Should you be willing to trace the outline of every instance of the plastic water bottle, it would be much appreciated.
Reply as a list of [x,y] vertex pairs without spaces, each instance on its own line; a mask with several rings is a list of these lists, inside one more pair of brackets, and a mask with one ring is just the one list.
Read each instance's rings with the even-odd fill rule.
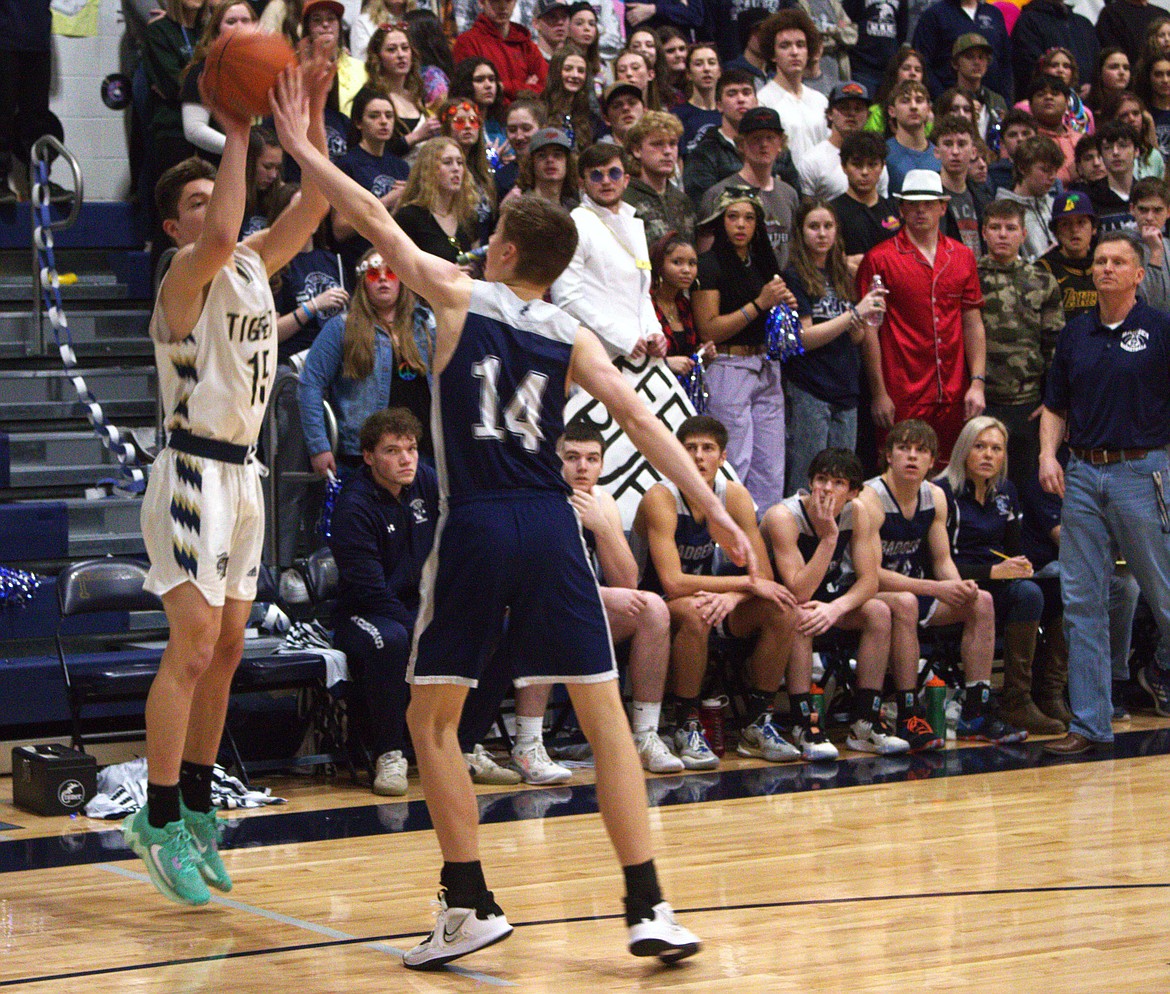
[[947,726],[946,707],[946,683],[937,676],[933,676],[925,683],[925,701],[928,720],[936,734],[940,736],[945,735]]
[[[882,310],[870,313],[866,319],[867,323],[874,327],[879,327],[884,320],[885,315],[884,302]],[[880,274],[875,274],[870,287],[870,292],[877,290],[885,290],[884,283]]]

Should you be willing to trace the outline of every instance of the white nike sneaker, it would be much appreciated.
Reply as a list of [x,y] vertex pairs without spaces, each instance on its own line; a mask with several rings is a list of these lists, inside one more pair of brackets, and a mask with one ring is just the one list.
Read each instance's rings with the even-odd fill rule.
[[680,773],[686,768],[682,760],[672,753],[656,731],[651,730],[634,735],[634,742],[643,766],[647,771],[658,774]]
[[512,763],[525,783],[532,785],[550,785],[568,782],[572,777],[571,770],[553,761],[549,756],[542,740],[538,738],[529,740],[517,741],[512,748]]
[[407,780],[408,764],[401,750],[393,750],[380,755],[376,761],[375,774],[372,784],[373,793],[380,796],[404,796],[408,788]]
[[701,949],[701,939],[676,922],[673,910],[668,902],[663,901],[653,907],[653,917],[640,921],[629,927],[629,951],[636,956],[658,956],[664,963],[672,963],[696,954]]
[[450,961],[505,940],[514,930],[488,891],[485,903],[487,909],[447,907],[444,892],[440,892],[438,900],[440,907],[433,932],[428,938],[404,954],[403,963],[406,968],[423,971],[438,969]]

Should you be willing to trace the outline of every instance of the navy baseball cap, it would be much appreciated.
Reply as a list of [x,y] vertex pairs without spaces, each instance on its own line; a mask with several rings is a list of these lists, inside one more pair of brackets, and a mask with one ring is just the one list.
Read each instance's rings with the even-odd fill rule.
[[851,80],[836,84],[832,89],[828,99],[830,107],[849,100],[859,100],[869,104],[870,97],[867,88],[860,82]]
[[1086,193],[1079,191],[1068,191],[1054,201],[1052,215],[1049,226],[1054,232],[1057,221],[1065,217],[1086,216],[1096,222],[1096,214],[1090,199]]

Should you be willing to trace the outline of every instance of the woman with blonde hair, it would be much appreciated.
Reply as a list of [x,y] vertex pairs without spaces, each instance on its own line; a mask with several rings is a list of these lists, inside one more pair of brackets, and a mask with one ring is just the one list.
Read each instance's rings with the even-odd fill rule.
[[[349,311],[328,319],[309,349],[298,387],[298,397],[305,440],[314,470],[322,476],[329,470],[345,475],[362,464],[360,427],[369,415],[388,406],[406,407],[425,424],[429,422],[430,392],[429,380],[435,333],[433,316],[387,266],[374,248],[363,256],[355,270],[357,279]],[[328,398],[338,418],[339,445],[336,460],[325,431],[322,401]],[[428,440],[420,439],[420,450],[429,457]]]
[[966,423],[955,442],[948,465],[935,481],[945,493],[948,505],[947,522],[954,562],[963,580],[974,580],[991,594],[996,608],[996,626],[1004,635],[1004,685],[1001,711],[1004,721],[1035,734],[1061,734],[1068,730],[1064,722],[1041,711],[1032,697],[1032,668],[1040,620],[1044,606],[1044,593],[1032,578],[1033,565],[1020,551],[1022,511],[1015,485],[1007,478],[1008,431],[1002,421],[989,416],[977,416]]
[[370,38],[365,63],[368,85],[385,95],[393,104],[396,120],[395,129],[388,150],[412,163],[419,145],[440,132],[439,121],[430,112],[426,104],[419,59],[403,22],[378,26]]
[[465,163],[462,149],[452,138],[440,136],[423,143],[401,196],[395,219],[407,234],[422,250],[454,263],[460,254],[470,251],[476,240],[476,209],[479,195]]
[[444,102],[438,113],[443,135],[454,139],[463,152],[466,166],[477,192],[476,216],[477,222],[477,234],[481,244],[486,244],[494,225],[498,202],[494,173],[487,159],[487,143],[481,116],[474,100],[463,98],[455,98]]

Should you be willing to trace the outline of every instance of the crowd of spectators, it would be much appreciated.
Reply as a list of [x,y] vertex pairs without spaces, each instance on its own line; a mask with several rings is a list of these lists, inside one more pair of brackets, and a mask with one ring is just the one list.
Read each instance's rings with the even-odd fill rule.
[[[859,519],[920,490],[948,537],[934,530],[920,583],[895,584],[881,609],[850,602],[835,613],[863,634],[866,694],[886,674],[872,632],[905,626],[911,592],[941,604],[936,618],[969,626],[963,641],[970,686],[962,720],[976,723],[992,633],[998,624],[1008,668],[1003,727],[1051,733],[1068,728],[1061,639],[1041,644],[1045,676],[1031,676],[1039,628],[1058,612],[1059,596],[1028,579],[1042,565],[1020,550],[1018,531],[1051,532],[1052,496],[1040,486],[1039,405],[1058,336],[1068,320],[1095,309],[1094,243],[1110,232],[1130,232],[1142,253],[1141,295],[1151,308],[1170,308],[1165,161],[1170,152],[1170,18],[1145,3],[1113,0],[1094,25],[1058,0],[1034,0],[1005,22],[1004,3],[805,0],[744,5],[733,0],[626,2],[364,0],[271,0],[260,12],[246,0],[170,0],[142,38],[147,178],[193,153],[214,161],[223,139],[197,97],[201,61],[217,34],[252,22],[326,49],[338,64],[327,120],[331,156],[348,175],[376,195],[418,245],[475,273],[504,201],[528,192],[571,210],[579,246],[549,297],[599,335],[613,359],[662,359],[681,377],[703,366],[711,437],[741,482],[732,496],[765,522],[767,542],[796,541],[803,520],[822,538],[845,505],[818,497],[816,514],[793,503],[818,476],[844,482]],[[312,468],[346,477],[368,473],[381,438],[362,432],[368,417],[390,405],[427,424],[433,318],[336,212],[280,277],[281,361],[299,362],[301,420]],[[787,673],[797,753],[825,759],[819,729],[807,721],[809,638],[791,651],[793,601],[813,596],[801,556],[790,549],[775,560],[786,595],[731,585],[740,629],[762,633],[751,666],[760,711]],[[688,711],[702,689],[697,639],[712,626],[705,600],[676,613],[672,601],[711,589],[710,581],[670,579],[657,569],[676,634],[669,685]],[[267,224],[296,197],[296,173],[267,129],[255,129],[246,225]],[[770,350],[769,315],[789,308],[800,326],[801,353],[781,363]],[[877,484],[896,423],[923,426],[894,436],[897,449],[916,452],[921,471]],[[856,742],[890,745],[865,694],[856,701]],[[326,397],[339,415],[340,446],[330,447],[319,412]],[[790,758],[758,728],[751,754]],[[676,744],[690,767],[708,762],[685,734]],[[655,495],[660,520],[682,513],[673,496]],[[897,565],[865,566],[876,590]],[[892,664],[899,690],[912,679],[902,658]],[[648,688],[639,706],[662,700],[661,686]],[[900,724],[916,747],[934,740]],[[431,440],[411,427],[426,462]],[[369,634],[360,624],[346,636],[356,646]],[[652,744],[654,768],[670,765]],[[949,466],[938,488],[924,481]]]

